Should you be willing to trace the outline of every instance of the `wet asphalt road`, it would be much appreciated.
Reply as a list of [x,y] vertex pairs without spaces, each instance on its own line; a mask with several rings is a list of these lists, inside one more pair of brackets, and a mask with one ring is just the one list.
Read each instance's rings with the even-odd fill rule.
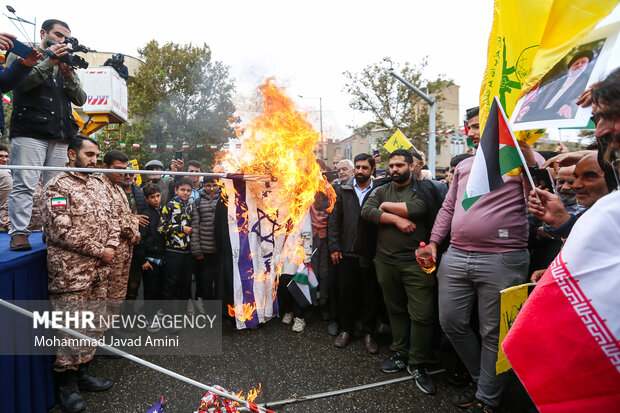
[[[353,340],[347,348],[339,349],[333,346],[333,338],[327,334],[327,323],[316,318],[309,321],[304,333],[294,333],[277,318],[257,329],[236,331],[229,327],[223,327],[223,350],[220,356],[142,356],[146,360],[208,385],[219,385],[230,391],[244,392],[261,384],[262,390],[257,399],[257,403],[271,402],[383,381],[400,377],[407,377],[406,373],[384,374],[378,368],[379,364],[391,354],[388,349],[390,337],[382,337],[380,353],[375,355],[366,353],[360,340]],[[91,364],[91,372],[114,379],[115,384],[109,391],[98,393],[84,393],[88,407],[86,412],[145,412],[164,395],[167,403],[167,412],[193,412],[199,407],[204,391],[125,359],[113,359],[97,356]],[[463,412],[450,404],[450,399],[457,389],[446,381],[443,374],[433,375],[438,388],[437,395],[431,396],[422,393],[411,380],[347,394],[275,407],[273,411],[285,413],[326,412]],[[512,376],[505,393],[501,408],[504,413],[532,412],[536,411],[519,382]],[[57,406],[49,412],[61,412]]]

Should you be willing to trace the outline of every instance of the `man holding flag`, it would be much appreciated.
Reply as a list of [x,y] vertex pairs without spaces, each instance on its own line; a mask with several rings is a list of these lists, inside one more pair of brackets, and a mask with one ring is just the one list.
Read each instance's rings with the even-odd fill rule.
[[[460,407],[469,407],[472,412],[494,412],[498,408],[506,379],[505,375],[497,376],[495,370],[498,349],[500,314],[500,290],[526,282],[529,260],[527,248],[528,234],[524,180],[520,174],[513,174],[514,170],[523,165],[521,154],[497,98],[490,110],[482,138],[478,129],[470,129],[471,138],[480,139],[476,156],[464,160],[456,167],[452,184],[432,229],[429,246],[436,257],[437,245],[450,235],[451,245],[442,259],[438,274],[439,298],[439,315],[442,328],[468,369],[475,383],[466,392],[453,396],[453,402]],[[477,298],[481,343],[470,325],[470,317]],[[476,110],[468,110],[468,124],[479,124]],[[536,163],[530,151],[531,164]]]

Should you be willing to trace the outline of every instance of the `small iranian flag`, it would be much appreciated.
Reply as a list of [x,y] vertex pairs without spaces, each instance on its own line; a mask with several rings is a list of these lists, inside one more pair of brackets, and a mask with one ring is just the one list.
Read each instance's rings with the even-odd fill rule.
[[110,142],[108,141],[104,141],[104,145],[109,146],[110,144]]
[[476,153],[467,184],[464,198],[462,202],[463,207],[466,211],[483,195],[505,186],[502,176],[513,170],[525,164],[516,139],[508,125],[507,119],[497,97],[495,97],[489,112],[487,122]]
[[173,145],[171,144],[166,144],[166,149],[173,149]]
[[217,145],[210,145],[210,149],[212,150],[216,150],[217,149]]
[[189,149],[190,147],[190,145],[186,143],[185,143],[183,144],[182,145],[182,149]]
[[197,148],[201,148],[205,145],[201,144],[197,144],[196,146]]
[[5,93],[2,97],[2,100],[4,103],[11,104],[12,100],[11,95]]
[[155,149],[157,148],[157,144],[150,144],[149,147],[149,149]]
[[132,146],[134,148],[140,148],[140,144],[136,143],[133,143]]
[[59,197],[55,198],[51,198],[51,206],[52,208],[65,207],[67,206],[67,198],[63,197]]
[[119,145],[122,149],[123,148],[126,146],[126,143],[124,142],[120,142]]

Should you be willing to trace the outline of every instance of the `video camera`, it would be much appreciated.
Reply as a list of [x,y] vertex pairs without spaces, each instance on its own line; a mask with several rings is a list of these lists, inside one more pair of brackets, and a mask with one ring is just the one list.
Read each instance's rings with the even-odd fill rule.
[[[89,64],[86,60],[81,57],[74,54],[74,52],[79,52],[88,53],[88,48],[83,45],[79,44],[78,38],[70,37],[65,39],[65,41],[61,44],[70,44],[71,48],[67,49],[68,54],[60,58],[60,61],[74,68],[81,68],[85,69],[88,68]],[[45,52],[51,57],[55,56],[53,52],[49,48],[51,46],[59,43],[51,40],[47,40],[46,45],[48,48]]]

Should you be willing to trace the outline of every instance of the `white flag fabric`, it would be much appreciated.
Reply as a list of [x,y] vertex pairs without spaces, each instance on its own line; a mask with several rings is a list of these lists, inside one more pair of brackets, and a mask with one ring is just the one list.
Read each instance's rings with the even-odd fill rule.
[[293,230],[289,236],[275,234],[285,224],[268,217],[265,200],[277,187],[277,183],[270,182],[250,181],[239,179],[224,179],[226,193],[228,197],[228,222],[233,261],[233,293],[236,324],[238,329],[254,327],[278,315],[277,286],[282,258],[291,253],[291,248],[299,242],[300,230]]

